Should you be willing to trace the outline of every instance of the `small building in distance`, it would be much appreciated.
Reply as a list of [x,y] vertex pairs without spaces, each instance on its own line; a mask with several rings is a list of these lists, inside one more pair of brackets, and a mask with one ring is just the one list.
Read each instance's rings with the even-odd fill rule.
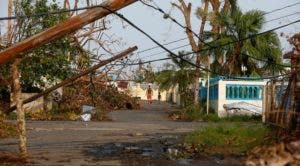
[[[151,89],[153,90],[153,94],[152,99],[154,100],[158,100],[158,98],[159,86],[157,84],[149,83],[139,83],[132,81],[131,81],[128,88],[129,92],[131,95],[131,96],[140,98],[142,100],[147,100],[146,92],[149,85],[150,85]],[[161,101],[166,101],[167,99],[167,92],[165,91],[160,91],[161,95]]]

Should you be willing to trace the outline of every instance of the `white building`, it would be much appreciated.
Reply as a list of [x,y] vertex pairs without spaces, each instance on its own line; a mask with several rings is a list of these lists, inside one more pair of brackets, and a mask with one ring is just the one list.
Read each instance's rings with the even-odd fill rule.
[[[230,79],[222,77],[218,77],[210,80],[209,97],[209,107],[215,110],[219,117],[222,117],[234,114],[262,114],[263,108],[263,103],[264,87],[268,80],[261,80],[253,78]],[[201,87],[200,92],[200,97],[202,100],[206,100],[207,91],[207,87]]]

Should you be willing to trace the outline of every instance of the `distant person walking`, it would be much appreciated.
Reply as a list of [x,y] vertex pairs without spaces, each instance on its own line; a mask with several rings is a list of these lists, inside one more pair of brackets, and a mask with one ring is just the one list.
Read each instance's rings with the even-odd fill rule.
[[146,92],[147,100],[147,101],[150,105],[152,102],[152,98],[153,92],[150,86],[150,84]]
[[158,92],[158,98],[159,104],[161,99],[161,94],[162,93]]

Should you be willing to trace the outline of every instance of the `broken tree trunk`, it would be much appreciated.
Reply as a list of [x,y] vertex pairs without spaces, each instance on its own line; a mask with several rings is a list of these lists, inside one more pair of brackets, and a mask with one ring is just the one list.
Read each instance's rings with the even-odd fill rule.
[[[105,66],[105,65],[123,57],[131,53],[137,49],[136,45],[135,47],[129,48],[128,49],[113,57],[106,60],[102,61],[96,65],[82,72],[75,76],[65,80],[58,84],[38,94],[24,100],[23,103],[24,104],[31,102],[55,90],[69,83],[74,81],[79,78],[92,72],[101,67]],[[16,109],[16,105],[14,105],[7,111],[5,112],[7,113],[12,111]]]
[[73,32],[90,23],[107,15],[111,13],[111,11],[115,11],[120,9],[132,3],[136,2],[136,0],[108,0],[100,5],[104,7],[98,7],[90,9],[57,25],[42,32],[31,37],[4,50],[0,54],[0,64],[2,64],[36,48],[44,44],[54,40],[62,37]]

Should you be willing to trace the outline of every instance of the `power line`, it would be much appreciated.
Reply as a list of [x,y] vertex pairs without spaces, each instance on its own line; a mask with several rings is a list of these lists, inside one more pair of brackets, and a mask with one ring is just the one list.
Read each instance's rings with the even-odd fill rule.
[[[222,74],[211,70],[193,63],[188,60],[185,59],[180,56],[177,55],[168,49],[157,41],[147,33],[140,28],[136,25],[121,14],[117,12],[111,10],[105,7],[102,7],[105,9],[116,15],[133,27],[147,37],[152,41],[165,50],[169,53],[172,57],[181,59],[181,60],[186,62],[192,66],[203,70],[217,75],[222,76],[229,78],[239,79],[239,77],[234,77]],[[281,74],[281,75],[265,77],[255,78],[248,78],[249,80],[262,79],[266,79],[277,78],[281,76],[288,75],[286,74]],[[187,54],[183,54],[183,56],[189,55],[192,53],[185,53]],[[243,78],[244,80],[247,78]]]
[[272,10],[268,12],[265,12],[264,15],[265,15],[275,12],[285,9],[291,7],[293,7],[300,4],[300,2],[297,2],[292,4],[276,9]]
[[[154,6],[146,3],[141,0],[139,0],[141,3],[153,9],[158,11],[164,15],[164,17],[168,18],[182,28],[187,30],[191,32],[195,36],[205,45],[209,46],[209,48],[207,49],[199,50],[196,52],[193,53],[199,53],[203,51],[210,50],[214,49],[219,48],[221,47],[223,50],[228,51],[222,47],[236,43],[238,42],[247,40],[258,36],[267,33],[271,32],[275,30],[280,29],[287,26],[300,22],[300,20],[295,21],[291,23],[283,25],[284,26],[277,27],[267,31],[252,35],[249,36],[245,38],[230,42],[223,44],[224,45],[212,46],[211,44],[207,43],[200,38],[198,34],[197,34],[192,30],[186,26],[185,26],[181,24],[175,19],[166,13],[164,10],[157,6],[157,7]],[[253,57],[247,54],[243,53],[240,53],[243,55],[248,57],[253,58]],[[261,59],[260,60],[260,61],[267,62],[266,60],[258,58],[254,58],[257,60]],[[276,64],[274,65],[282,66],[282,64]]]
[[266,23],[278,20],[284,18],[288,17],[293,15],[300,14],[300,12],[296,12],[286,15],[276,18],[263,22]]
[[[141,51],[138,51],[137,54],[145,52],[158,48],[161,48],[159,46],[156,46],[152,47],[145,49]],[[181,41],[188,39],[186,38],[187,37],[176,40],[166,43],[165,43],[161,45],[167,45],[175,43]]]
[[[77,11],[79,11],[96,8],[100,7],[100,8],[104,6],[102,5],[92,5],[94,6],[89,6],[76,8],[70,9],[65,9],[48,12],[41,13],[37,14],[26,15],[20,16],[4,17],[0,17],[0,21],[5,20],[9,20],[20,19],[25,18],[38,17],[49,15],[54,15],[66,13]],[[262,15],[265,15],[278,11],[291,7],[293,7],[300,4],[300,2],[296,2],[296,3],[291,4],[280,8],[269,11],[270,12],[266,12]],[[155,9],[160,11],[160,10],[166,14],[164,11],[159,8],[155,8],[155,7],[146,3],[141,0],[138,0],[143,3],[143,4]]]
[[[0,18],[0,20],[9,20],[26,18],[35,17],[39,17],[48,15],[52,15],[65,13],[69,12],[78,11],[96,8],[100,7],[100,8],[104,6],[100,5],[93,5],[95,6],[79,7],[81,8],[66,9],[49,12],[42,13],[36,14],[19,16],[5,17]],[[296,2],[298,3],[291,4],[281,8],[275,9],[271,11],[264,13],[265,14],[263,15],[268,14],[284,9],[300,4],[300,2]],[[138,0],[141,2],[145,5],[161,12],[164,14],[166,14],[163,10],[157,7],[157,8],[142,1],[142,0]],[[296,12],[288,15],[282,16],[282,17],[267,21],[264,23],[268,22],[278,20],[278,19],[286,17],[300,13],[300,12]],[[137,54],[152,50],[156,48],[159,48],[159,46],[156,46],[137,52]],[[182,38],[180,39],[163,44],[163,45],[167,45],[181,41],[186,39],[188,38]],[[179,23],[179,22],[169,16],[170,19],[181,26],[183,28],[187,28]],[[197,34],[191,30],[189,29],[192,33],[193,32],[195,36],[199,38]],[[205,44],[207,44],[203,41],[200,42],[202,42]],[[228,45],[231,44],[233,43],[228,43]],[[210,49],[214,48],[210,46],[211,47]],[[245,40],[247,40],[246,38]],[[225,46],[224,44],[223,46]],[[203,51],[205,51],[204,49]]]
[[[208,72],[218,75],[222,76],[231,77],[218,73],[217,73],[211,70],[201,66],[195,64],[177,55],[165,47],[154,39],[148,34],[138,27],[137,26],[122,15],[117,12],[113,11],[109,9],[104,6],[100,5],[95,5],[97,6],[92,6],[79,8],[66,10],[57,11],[45,13],[38,14],[26,16],[17,16],[0,18],[0,20],[16,19],[23,18],[35,17],[40,16],[52,14],[59,14],[67,12],[83,10],[100,7],[109,11],[115,14],[122,19],[146,36],[160,47],[167,51],[172,56],[176,58],[178,58],[188,63],[193,66],[201,69]],[[182,27],[188,29],[179,23],[173,18],[171,20],[175,22]],[[159,8],[155,10],[157,10],[166,14],[162,9]],[[277,76],[273,76],[271,77],[266,77],[266,79],[279,77]],[[189,55],[194,53],[196,52],[191,52],[184,55]],[[142,0],[139,0],[143,3],[145,3],[141,1]],[[296,21],[299,22],[300,20]],[[262,79],[264,78],[259,78]]]
[[[269,22],[278,20],[282,18],[288,17],[296,14],[300,14],[300,12],[296,12],[291,14],[285,15],[271,20],[265,21],[264,22],[264,23],[268,23]],[[167,51],[162,51],[160,52],[148,55],[145,57],[143,58],[145,58],[161,54],[166,52]],[[179,47],[172,48],[169,50],[176,50],[176,49],[185,47],[191,45],[189,44],[184,44],[186,45],[177,46]],[[161,48],[158,46],[154,47],[152,47],[148,49],[143,50],[139,52],[136,53],[138,53],[145,52],[149,50],[151,50],[155,48]],[[210,48],[206,49],[201,49],[200,52],[206,51],[211,49],[213,48]],[[169,43],[174,43],[180,41],[181,39],[180,40],[176,40]],[[254,59],[256,58],[249,55],[247,56],[254,58]],[[226,46],[226,44],[230,45],[227,43],[225,43],[224,46]],[[184,38],[182,39],[188,39],[186,38],[188,37]],[[166,45],[168,44],[164,44],[162,45]],[[259,59],[260,58],[256,59],[259,60]],[[222,44],[221,46],[223,46]]]
[[[173,51],[176,50],[180,48],[184,48],[185,47],[190,46],[190,44],[186,44],[184,45],[178,46],[170,49],[168,49]],[[166,51],[162,51],[160,52],[148,55],[142,58],[146,58],[151,57],[153,56],[163,54],[161,53],[166,53]]]
[[[266,23],[282,19],[283,18],[285,18],[293,15],[300,14],[300,12],[296,12],[286,15],[280,17],[265,21],[262,23]],[[138,52],[137,53],[137,54],[145,52],[158,48],[161,48],[158,46],[154,46],[156,47],[151,47]],[[166,45],[178,42],[189,38],[186,37],[184,38],[172,41],[168,43],[162,45]],[[181,46],[178,47],[184,47],[185,45]],[[159,54],[158,52],[157,54],[153,54],[155,55]],[[300,2],[298,3],[296,4],[300,4]],[[164,52],[159,52],[162,53]]]
[[[156,59],[142,62],[132,63],[127,64],[125,65],[132,66],[137,65],[150,63],[155,62],[167,60],[171,59],[173,58],[159,58],[161,59]],[[114,64],[117,65],[124,65],[122,64]]]

